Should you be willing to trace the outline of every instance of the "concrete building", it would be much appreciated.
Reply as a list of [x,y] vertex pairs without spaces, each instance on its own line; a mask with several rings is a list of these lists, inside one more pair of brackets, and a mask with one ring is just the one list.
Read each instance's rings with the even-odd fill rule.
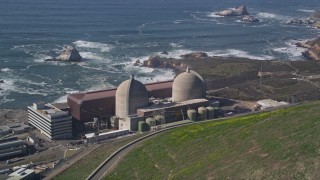
[[206,88],[205,83],[203,79],[199,74],[194,71],[190,70],[190,68],[187,68],[186,72],[179,74],[174,80],[172,90],[172,101],[177,102],[185,101],[187,100],[194,99],[198,99],[205,98],[206,96]]
[[[88,122],[93,121],[93,118],[97,117],[101,119],[108,118],[115,116],[115,99],[117,88],[113,88],[115,89],[111,89],[96,91],[86,92],[71,94],[68,97],[67,101],[70,108],[70,112],[73,118],[81,122]],[[156,82],[154,83],[144,84],[148,92],[148,97],[161,98],[166,98],[172,96],[172,85],[173,81]]]
[[40,132],[50,139],[67,139],[72,137],[72,118],[69,114],[68,112],[62,111],[54,106],[50,104],[38,103],[34,103],[33,106],[29,106],[28,109],[28,123],[40,130]]
[[116,109],[116,116],[123,118],[127,117],[129,115],[136,114],[136,109],[148,106],[149,101],[147,89],[146,88],[141,82],[134,79],[133,75],[131,75],[130,79],[125,81],[121,83],[117,89],[116,94],[116,105],[115,103]]
[[25,144],[20,140],[14,139],[7,139],[9,140],[4,139],[6,140],[1,140],[0,145],[0,159],[7,159],[21,155],[26,154],[27,152],[27,148]]
[[93,92],[72,94],[68,98],[68,102],[73,118],[85,122],[92,121],[96,117],[102,119],[104,118],[109,119],[111,127],[123,130],[137,131],[138,127],[139,121],[146,121],[146,118],[153,116],[160,115],[163,122],[172,122],[182,120],[188,118],[187,113],[188,109],[196,109],[200,107],[207,107],[210,102],[206,99],[206,86],[204,80],[198,73],[187,68],[186,71],[180,74],[172,81],[161,82],[148,84],[145,85],[138,81],[132,76],[127,80],[121,83],[117,89],[106,90]]
[[[160,120],[166,123],[173,122],[189,118],[188,117],[187,114],[188,109],[196,109],[200,107],[205,107],[209,105],[209,101],[205,99],[206,95],[206,88],[205,83],[202,77],[197,73],[187,68],[186,72],[180,74],[175,78],[173,82],[172,93],[172,98],[160,99],[149,99],[149,103],[142,106],[142,104],[138,104],[142,107],[135,106],[135,108],[132,108],[130,112],[126,114],[120,114],[123,116],[119,116],[119,129],[128,129],[131,131],[137,131],[139,121],[145,121],[146,117],[158,116],[158,121]],[[145,94],[137,95],[135,95],[136,101],[144,101]],[[117,111],[124,110],[131,107],[118,106]],[[122,97],[125,99],[121,101],[129,101],[130,95]],[[143,90],[137,89],[140,92],[144,92]],[[128,91],[128,88],[124,89]]]

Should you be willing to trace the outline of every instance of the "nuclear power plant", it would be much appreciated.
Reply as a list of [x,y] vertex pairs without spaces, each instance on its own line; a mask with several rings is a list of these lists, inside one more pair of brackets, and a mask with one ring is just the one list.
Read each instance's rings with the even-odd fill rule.
[[[136,80],[132,74],[129,79],[123,82],[115,89],[82,93],[71,94],[68,98],[68,103],[72,117],[81,124],[84,123],[92,122],[94,118],[99,118],[102,123],[108,128],[123,130],[136,131],[150,130],[152,126],[188,119],[195,121],[209,118],[213,118],[213,113],[207,113],[207,111],[214,111],[212,107],[208,107],[209,102],[206,98],[206,86],[202,77],[196,72],[187,67],[186,71],[178,75],[173,81],[169,81],[146,84]],[[203,115],[203,107],[205,110],[206,115]]]
[[[111,131],[117,134],[122,134],[131,131],[144,131],[153,130],[165,124],[183,120],[188,120],[197,121],[214,118],[215,114],[215,109],[209,106],[210,102],[206,98],[206,86],[202,77],[196,72],[187,67],[186,71],[176,76],[174,80],[154,83],[144,84],[137,80],[132,75],[118,86],[118,88],[96,91],[70,94],[67,99],[68,109],[58,110],[60,114],[70,114],[72,119],[72,130],[73,134],[79,134],[92,133],[85,136],[89,139],[97,136],[93,135],[104,129]],[[29,118],[30,124],[37,128],[50,139],[64,139],[70,137],[70,133],[66,136],[62,130],[63,126],[58,126],[55,122],[59,120],[54,116],[41,113],[42,111],[29,106]],[[44,119],[39,117],[44,117],[49,115],[51,119],[46,120],[46,126],[42,126]],[[114,136],[106,132],[105,137]],[[59,109],[52,105],[52,109]]]

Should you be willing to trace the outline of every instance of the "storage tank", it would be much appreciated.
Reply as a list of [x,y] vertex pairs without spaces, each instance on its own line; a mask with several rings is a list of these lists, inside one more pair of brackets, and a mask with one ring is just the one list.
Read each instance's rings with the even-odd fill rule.
[[147,131],[147,123],[143,121],[139,121],[138,126],[138,130],[139,132],[143,132]]
[[155,120],[151,117],[150,117],[146,119],[147,129],[150,130],[152,126],[155,126],[156,124]]
[[211,106],[209,106],[208,105],[207,110],[208,119],[211,119],[215,118],[215,108]]
[[207,118],[207,109],[204,107],[199,107],[198,109],[199,119],[202,120],[206,120]]
[[192,99],[205,98],[206,88],[205,83],[203,79],[197,72],[190,70],[190,68],[187,68],[186,72],[184,72],[178,75],[174,80],[172,88],[172,100],[175,102],[179,102],[188,100]]
[[162,115],[156,115],[154,118],[155,122],[156,120],[156,125],[158,125],[163,124],[164,118],[164,116]]
[[197,121],[197,114],[196,110],[193,109],[189,109],[187,112],[187,113],[189,120],[194,121],[194,122]]

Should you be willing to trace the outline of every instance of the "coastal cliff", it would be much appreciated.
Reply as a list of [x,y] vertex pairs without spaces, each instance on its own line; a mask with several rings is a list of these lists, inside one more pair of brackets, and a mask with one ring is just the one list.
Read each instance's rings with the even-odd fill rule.
[[305,48],[309,49],[305,51],[301,54],[304,56],[309,59],[314,60],[318,60],[319,62],[320,58],[320,37],[318,37],[312,40],[307,41],[304,43],[297,43],[297,46]]

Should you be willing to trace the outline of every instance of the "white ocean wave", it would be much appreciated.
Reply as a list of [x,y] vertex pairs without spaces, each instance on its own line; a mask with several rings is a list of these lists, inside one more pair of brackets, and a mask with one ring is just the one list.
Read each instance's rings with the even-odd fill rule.
[[220,18],[224,16],[216,15],[217,12],[211,12],[206,15],[209,17],[216,18]]
[[159,57],[173,58],[177,59],[181,59],[181,55],[190,54],[188,53],[196,52],[191,50],[185,49],[180,49],[178,50],[169,51],[167,55],[166,54],[162,54],[162,52],[158,52],[155,54],[161,56]]
[[34,62],[38,62],[39,63],[43,62],[47,59],[51,59],[54,57],[44,54],[37,54],[37,53],[33,55],[35,57]]
[[182,48],[184,46],[182,44],[178,43],[170,43],[169,45],[174,48]]
[[1,70],[2,72],[6,72],[13,71],[9,68],[2,68]]
[[309,9],[298,9],[298,11],[303,12],[309,13],[313,13],[317,11]]
[[169,69],[155,69],[152,74],[151,74],[147,76],[139,76],[135,77],[135,78],[143,83],[162,82],[160,81],[163,81],[172,80],[175,76],[176,75],[173,70]]
[[273,51],[278,53],[287,54],[289,58],[293,58],[293,60],[297,60],[301,59],[302,55],[302,51],[303,53],[306,49],[301,47],[297,47],[296,44],[297,42],[301,42],[302,41],[295,40],[291,40],[286,42],[284,47],[280,47],[272,49]]
[[60,97],[54,101],[52,102],[55,103],[62,103],[67,102],[67,98],[69,94],[67,94],[65,95]]
[[103,57],[96,53],[90,52],[79,52],[79,53],[84,59],[97,60],[102,61],[107,60],[107,59]]
[[206,53],[210,56],[227,57],[235,57],[244,58],[260,60],[271,60],[275,58],[273,56],[265,55],[253,55],[248,52],[242,50],[232,49],[229,49],[225,50],[218,50]]
[[76,47],[92,49],[98,49],[102,52],[109,52],[113,47],[112,45],[108,44],[106,44],[98,42],[93,42],[81,40],[80,40],[73,42],[73,43]]
[[260,19],[262,19],[262,21],[265,20],[273,20],[285,22],[290,21],[288,20],[293,19],[293,17],[281,15],[276,14],[272,13],[264,12],[259,12],[261,13],[257,13],[257,17]]
[[67,98],[69,94],[78,93],[80,92],[69,88],[64,88],[64,91],[66,94],[60,97],[54,101],[52,102],[55,103],[63,103],[67,102]]

